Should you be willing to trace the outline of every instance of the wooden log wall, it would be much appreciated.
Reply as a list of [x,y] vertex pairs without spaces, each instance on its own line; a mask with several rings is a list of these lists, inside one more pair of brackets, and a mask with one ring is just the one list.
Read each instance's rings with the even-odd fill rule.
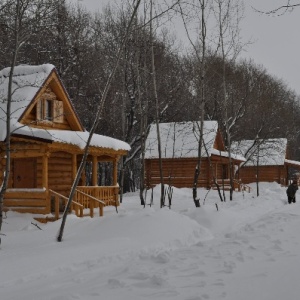
[[72,154],[64,152],[56,152],[51,154],[48,163],[48,182],[49,188],[65,196],[69,196],[70,189],[73,181],[72,178]]
[[[260,182],[274,182],[281,183],[283,178],[287,178],[286,169],[282,166],[260,166],[259,169],[259,173],[258,178]],[[256,182],[256,178],[257,174],[256,167],[244,167],[240,169],[239,173],[239,177],[242,182],[242,183],[247,184],[254,182]]]
[[[162,165],[163,163],[163,170],[164,184],[168,184],[179,188],[186,187],[191,188],[193,187],[195,168],[197,164],[197,159],[164,159]],[[146,172],[146,185],[148,188],[160,184],[160,180],[159,163],[158,159],[145,160]],[[204,158],[201,163],[201,171],[200,176],[198,182],[200,187],[209,187],[210,183],[210,174],[208,161]]]
[[46,191],[42,190],[31,191],[29,190],[23,190],[10,192],[6,192],[4,201],[4,205],[9,207],[13,210],[18,212],[29,213],[42,214],[46,214],[50,212],[50,204],[46,201],[47,195]]
[[4,171],[5,167],[5,158],[0,158],[0,185],[2,184]]

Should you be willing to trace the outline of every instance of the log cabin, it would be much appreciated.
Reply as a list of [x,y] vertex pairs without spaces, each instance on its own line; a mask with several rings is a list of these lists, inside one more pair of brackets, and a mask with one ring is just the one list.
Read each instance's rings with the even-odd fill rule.
[[[10,173],[7,190],[4,196],[4,206],[19,212],[47,215],[54,213],[56,219],[66,203],[71,187],[81,161],[89,134],[84,128],[54,66],[50,64],[35,66],[15,66],[13,73],[10,121],[11,133],[11,153]],[[99,214],[103,215],[103,207],[109,205],[119,205],[119,188],[117,180],[117,168],[119,159],[127,153],[130,147],[127,143],[110,137],[94,134],[88,151],[88,162],[91,167],[91,179],[87,185],[85,173],[83,174],[73,200],[72,207],[76,214],[82,216],[86,208],[93,217],[94,207],[99,207]],[[8,87],[10,68],[5,68],[0,73],[0,187],[3,180],[6,163],[6,131]],[[111,165],[110,186],[100,186],[99,181],[100,163],[105,163]]]
[[[163,183],[180,188],[186,187],[193,188],[195,170],[198,159],[199,130],[200,122],[185,122],[173,123],[163,123],[159,124],[163,175]],[[217,121],[204,121],[203,136],[203,143],[201,149],[201,169],[198,181],[198,187],[211,188],[215,187],[214,177],[218,184],[229,187],[229,178],[230,170],[234,175],[234,171],[241,162],[245,160],[242,156],[235,155],[230,158],[232,158],[231,171],[230,169],[229,156],[225,149],[224,143],[218,125]],[[146,141],[145,162],[145,186],[149,188],[161,183],[160,176],[156,125],[152,124]],[[237,181],[235,188],[239,188]]]
[[239,155],[243,155],[246,159],[246,161],[242,162],[237,173],[241,181],[246,184],[252,183],[257,181],[260,182],[276,182],[284,186],[288,185],[291,180],[298,176],[295,174],[300,171],[300,162],[294,160],[288,159],[288,142],[286,138],[275,138],[273,139],[243,140],[238,142],[234,142],[232,145],[233,152]]

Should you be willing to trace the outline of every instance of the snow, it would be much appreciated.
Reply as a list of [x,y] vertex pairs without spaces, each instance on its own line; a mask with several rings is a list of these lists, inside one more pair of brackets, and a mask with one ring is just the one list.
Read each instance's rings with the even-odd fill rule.
[[159,208],[159,186],[154,189],[154,205],[143,208],[139,203],[138,192],[125,194],[123,201],[116,214],[115,207],[105,207],[104,217],[78,218],[73,215],[68,215],[63,241],[59,244],[55,239],[61,221],[45,224],[38,223],[42,230],[31,223],[36,223],[31,214],[20,214],[9,211],[3,225],[3,233],[0,254],[0,287],[1,299],[44,300],[96,299],[125,300],[155,299],[202,300],[206,299],[251,300],[255,299],[264,300],[299,299],[300,290],[299,279],[300,271],[299,267],[300,245],[299,237],[300,219],[300,203],[287,205],[285,188],[275,183],[260,183],[260,196],[256,197],[255,185],[251,185],[252,189],[251,193],[234,193],[233,201],[220,202],[216,191],[199,190],[202,207],[194,208],[191,189],[174,189],[172,208]]
[[[11,115],[11,122],[12,126],[17,122],[24,111],[32,100],[47,78],[54,68],[54,66],[50,64],[43,64],[45,65],[34,66],[24,65],[16,66],[14,69],[14,73],[12,87]],[[6,136],[6,110],[8,90],[8,84],[9,78],[10,68],[6,68],[0,71],[0,141],[4,140]]]
[[259,161],[259,165],[262,166],[284,165],[285,159],[286,158],[287,140],[286,138],[276,138],[278,139],[254,140],[243,140],[239,142],[234,142],[232,145],[232,151],[239,155],[245,156],[248,159],[245,164],[247,166],[257,166],[257,158]]
[[[200,122],[171,122],[169,123],[160,123],[159,125],[162,153],[162,157],[165,158],[198,157],[198,144],[200,134],[199,130]],[[209,155],[210,155],[214,145],[218,128],[218,124],[217,121],[204,121],[203,136],[204,144],[205,144]],[[146,141],[146,147],[145,158],[158,158],[156,124],[152,124]],[[202,149],[202,156],[206,157],[207,155],[205,149]]]
[[[36,128],[25,126],[17,122],[13,127],[14,128],[13,133],[16,134],[24,135],[29,137],[38,138],[53,142],[69,144],[77,146],[81,149],[84,149],[86,145],[89,136],[89,132],[86,131],[82,132],[78,131],[62,130],[48,130]],[[93,134],[90,146],[113,149],[116,150],[124,150],[129,151],[131,148],[129,144],[120,140],[106,136],[101,135],[97,134]]]
[[[162,153],[162,158],[193,158],[198,157],[198,148],[200,132],[200,122],[193,122],[181,122],[159,123],[160,136]],[[225,151],[220,151],[219,149],[215,149],[214,146],[217,136],[218,129],[218,125],[217,121],[203,121],[203,141],[207,148],[201,148],[202,154],[201,152],[202,157],[207,157],[207,155],[211,156],[212,154],[224,157],[228,157],[229,153]],[[158,153],[156,124],[152,124],[150,127],[149,133],[146,140],[145,159],[154,159],[159,157]],[[231,153],[231,157],[240,161],[246,161],[243,155]]]

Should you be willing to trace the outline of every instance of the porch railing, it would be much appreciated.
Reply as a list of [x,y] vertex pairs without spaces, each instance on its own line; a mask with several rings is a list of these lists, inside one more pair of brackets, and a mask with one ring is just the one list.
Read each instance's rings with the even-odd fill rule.
[[[80,202],[84,207],[85,208],[89,208],[90,204],[89,203],[89,198],[87,198],[87,194],[88,195],[103,202],[105,206],[113,205],[114,206],[118,206],[119,204],[118,200],[119,186],[78,186],[76,191],[79,191],[76,196],[76,199],[78,202],[81,198]],[[96,207],[100,204],[95,203]],[[82,193],[86,194],[85,195],[84,197]]]
[[[244,184],[239,180],[234,179],[233,182],[234,187],[233,187],[235,191],[245,191],[250,193],[251,187],[245,184]],[[223,186],[225,190],[230,190],[230,179],[217,179],[217,183],[222,190]],[[215,188],[216,188],[216,186],[214,182],[212,182],[212,187]]]
[[[59,219],[60,211],[60,206],[62,205],[65,207],[68,201],[68,198],[50,189],[49,190],[50,200],[53,196],[54,200],[54,205],[55,219],[57,220]],[[77,217],[83,217],[83,210],[84,208],[82,204],[81,204],[76,201],[72,200],[71,207],[71,212],[73,209]]]
[[85,208],[89,208],[90,210],[90,217],[93,217],[94,215],[94,208],[99,208],[99,216],[103,216],[103,208],[106,204],[105,202],[96,198],[77,189],[76,188],[76,192],[75,197],[78,203],[79,203]]

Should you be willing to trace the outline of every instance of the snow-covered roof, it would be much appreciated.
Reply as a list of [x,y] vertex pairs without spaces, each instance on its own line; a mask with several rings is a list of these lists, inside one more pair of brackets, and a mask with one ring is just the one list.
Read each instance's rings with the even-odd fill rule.
[[[53,142],[64,143],[77,146],[82,149],[84,149],[89,136],[89,132],[85,131],[86,132],[63,130],[48,130],[30,127],[17,123],[14,133],[20,135],[25,135],[29,137],[40,139]],[[127,143],[117,139],[97,134],[93,134],[90,146],[106,148],[117,150],[124,150],[129,151],[130,147]]]
[[237,142],[232,143],[232,152],[236,153],[236,154],[245,156],[247,160],[245,163],[245,166],[257,166],[257,159],[260,166],[265,166],[284,165],[285,159],[286,158],[287,140],[286,138],[276,138],[278,139],[254,140],[244,140]]
[[[45,65],[34,66],[30,66],[26,65],[16,66],[14,69],[12,87],[11,116],[11,126],[14,128],[19,119],[25,110],[50,74],[54,68],[54,66],[50,64],[43,64]],[[9,80],[10,68],[4,68],[0,73],[0,141],[5,140],[6,136],[6,112],[7,108],[8,86]]]
[[[198,157],[198,147],[200,122],[172,122],[170,123],[160,123],[159,125],[161,144],[162,158],[179,158]],[[204,143],[206,146],[209,157],[212,153],[218,129],[218,125],[217,121],[205,121],[204,124],[203,135]],[[158,158],[157,135],[156,124],[152,124],[146,141],[146,145],[145,158]],[[202,149],[202,156],[207,158],[207,154],[203,146]]]
[[285,163],[288,164],[293,165],[294,167],[298,166],[296,167],[300,167],[300,162],[298,161],[293,160],[285,159]]
[[[19,119],[49,76],[55,68],[52,64],[45,64],[38,66],[30,66],[26,65],[18,66],[14,68],[12,88],[11,117],[11,133],[25,136],[44,139],[48,141],[57,142],[75,145],[83,149],[85,146],[89,133],[87,132],[60,130],[50,130],[35,128],[19,123]],[[10,68],[5,68],[0,73],[0,141],[4,141],[6,137],[6,117],[7,105],[8,85],[10,70]],[[108,148],[116,150],[130,150],[130,146],[125,142],[112,138],[96,134],[94,134],[91,142],[91,146]]]

